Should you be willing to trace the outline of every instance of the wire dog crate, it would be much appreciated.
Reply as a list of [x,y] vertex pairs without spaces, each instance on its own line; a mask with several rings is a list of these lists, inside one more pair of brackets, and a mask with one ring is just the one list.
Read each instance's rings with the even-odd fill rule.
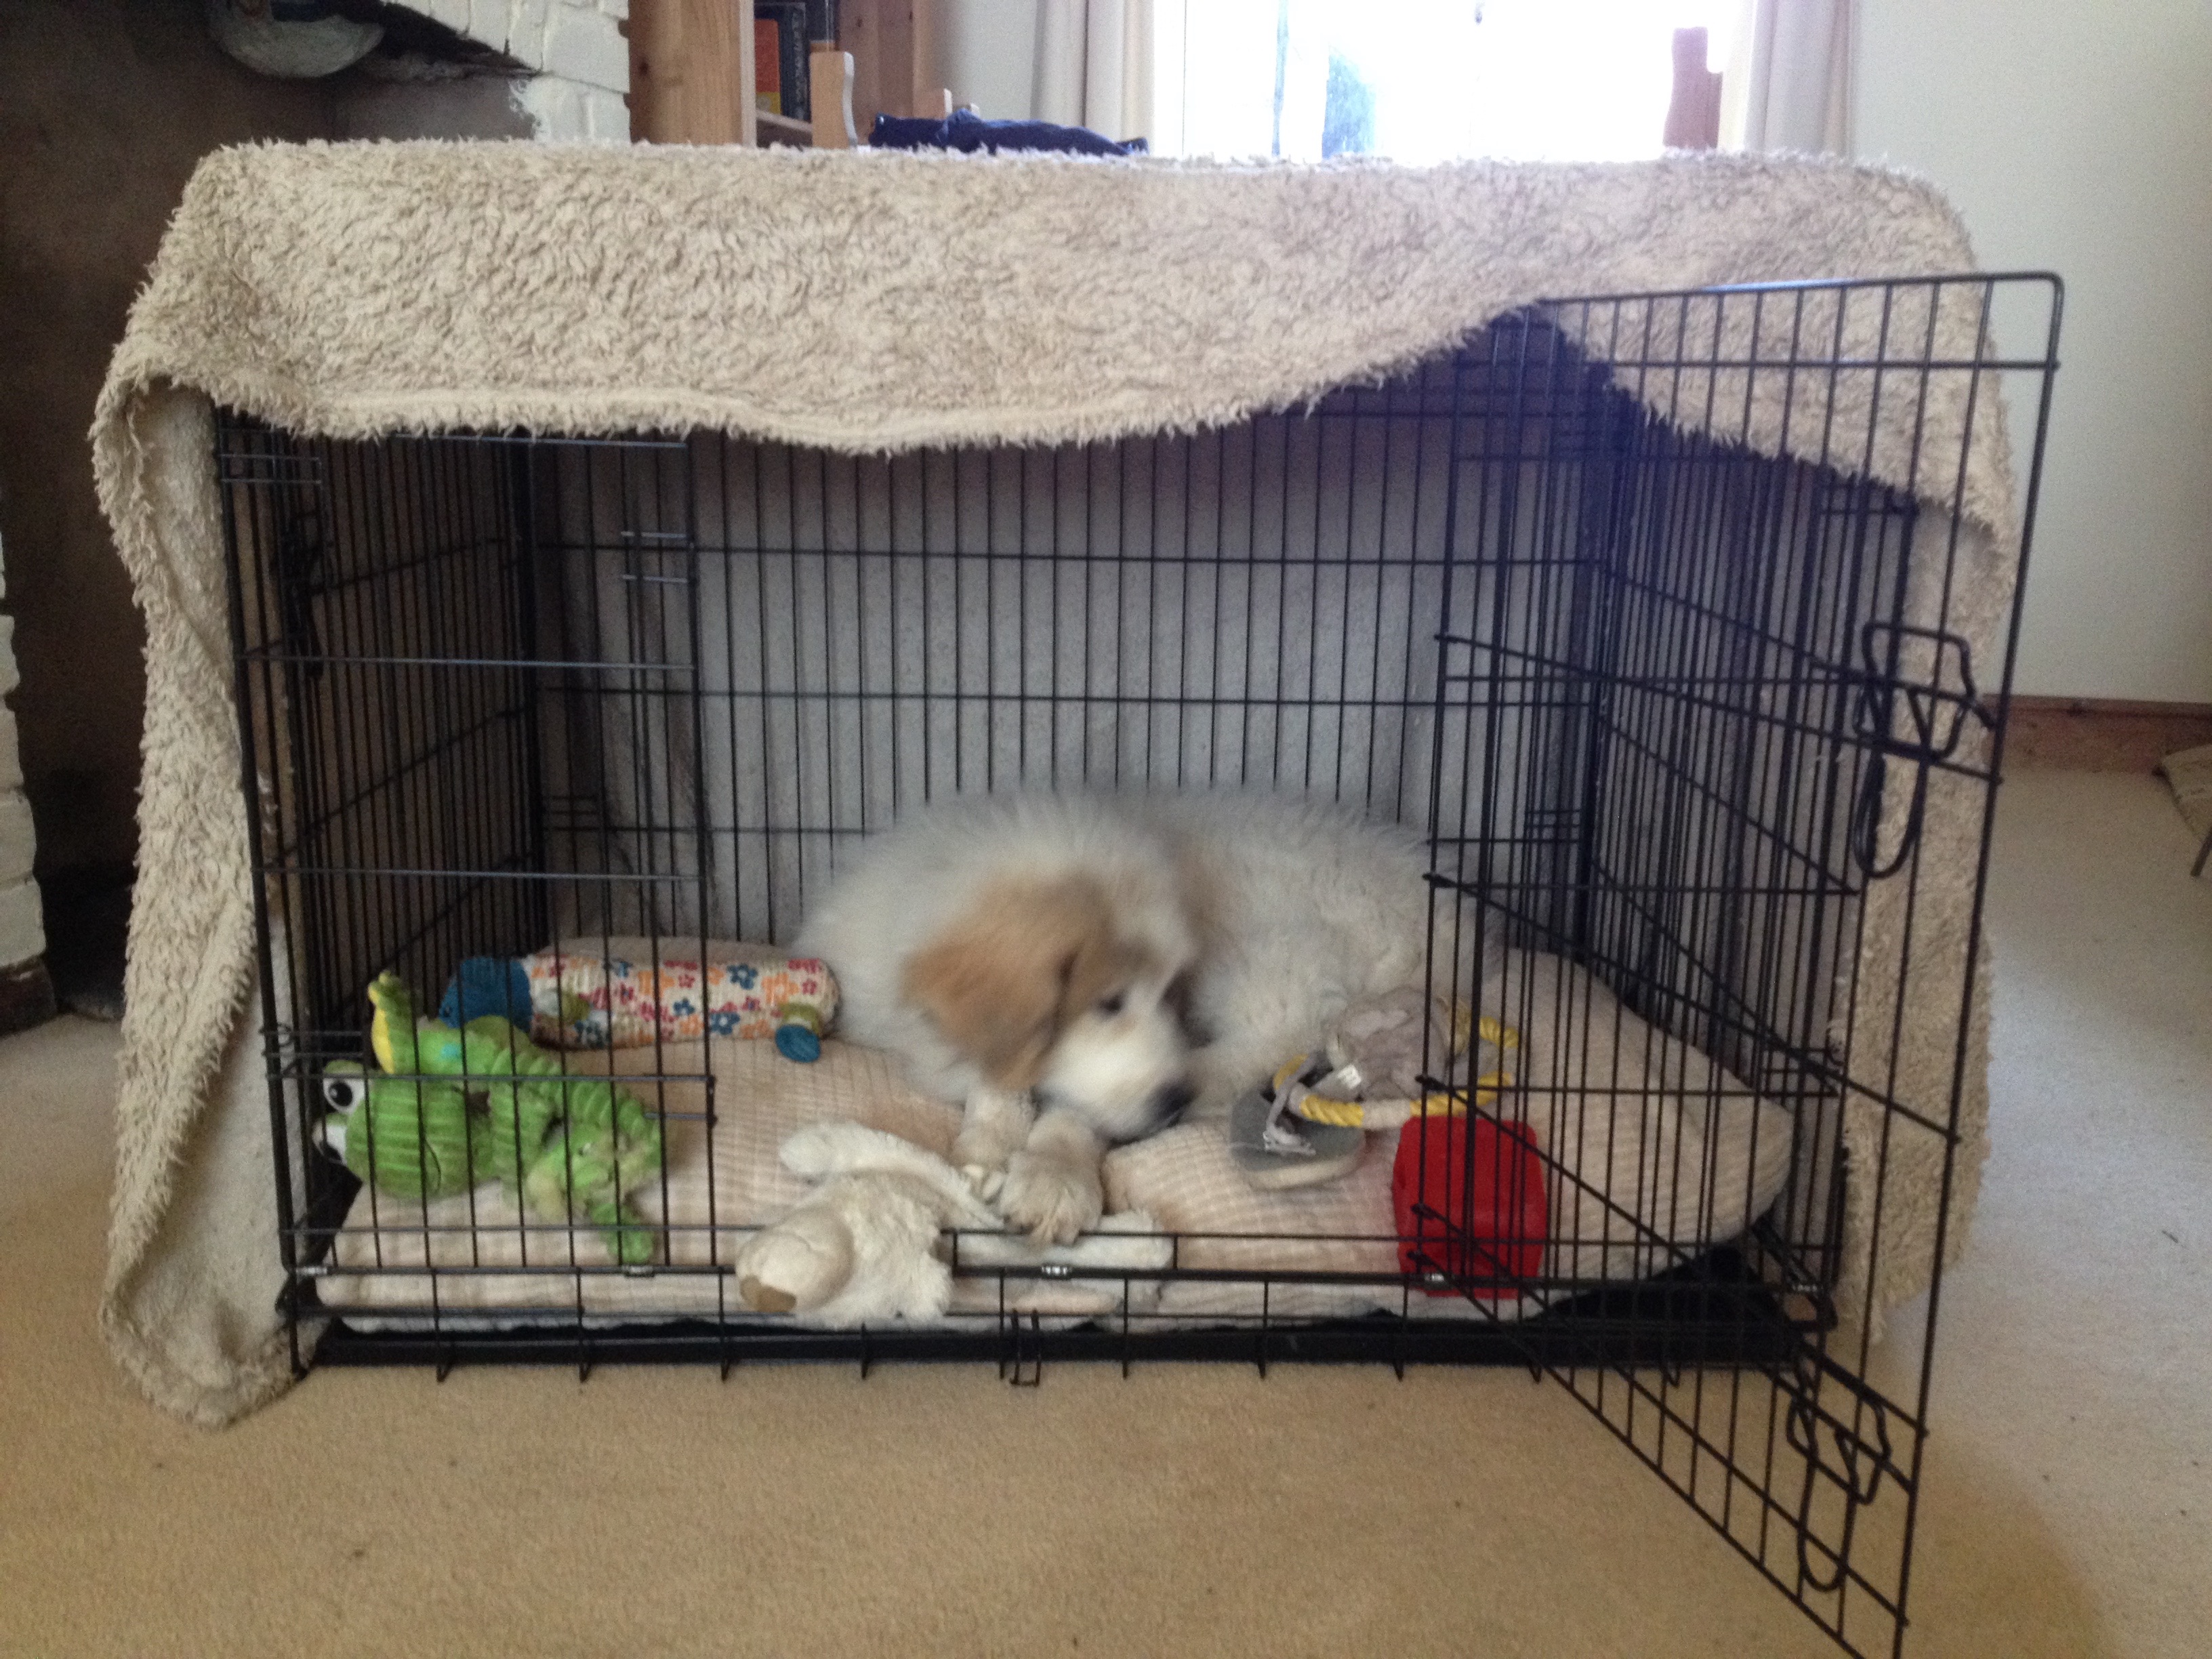
[[[1974,949],[2026,543],[1974,528],[1971,457],[2009,402],[2033,425],[2024,495],[2031,520],[2058,322],[2055,279],[1979,277],[1793,285],[1542,304],[1390,380],[1221,429],[1049,450],[967,449],[857,458],[709,434],[551,440],[506,433],[306,441],[228,415],[217,425],[295,1364],[547,1360],[988,1358],[1019,1382],[1055,1358],[1500,1361],[1549,1371],[1845,1647],[1901,1644],[1936,1310],[1932,1288],[1877,1346],[1850,1306],[1908,1246],[1939,1276],[1972,1044]],[[666,1127],[641,1201],[658,1237],[649,1261],[617,1261],[583,1216],[522,1218],[486,1186],[434,1203],[364,1188],[317,1143],[325,1068],[364,1058],[365,986],[391,970],[433,995],[460,959],[579,939],[702,961],[716,939],[783,940],[856,841],[918,803],[964,792],[1105,785],[1261,787],[1322,794],[1425,832],[1435,913],[1496,937],[1523,968],[1500,992],[1436,965],[1431,993],[1498,1016],[1522,1036],[1521,1086],[1474,1114],[1527,1123],[1542,1149],[1550,1220],[1536,1270],[1432,1205],[1410,1239],[1389,1224],[1314,1237],[1177,1224],[1162,1266],[1100,1273],[1097,1308],[1057,1315],[1032,1295],[1054,1268],[954,1262],[969,1298],[943,1328],[826,1331],[747,1310],[730,1285],[730,1257],[751,1228],[722,1155],[751,1105],[731,1079],[731,1040],[652,1048],[621,1077]],[[1885,1189],[1913,1158],[1937,1187],[1933,1239],[1883,1239]],[[1930,954],[1937,862],[1966,884],[1951,954]],[[677,1212],[690,1157],[705,1171],[704,1209]],[[1875,349],[1844,351],[1845,318],[1877,319]],[[1466,1073],[1433,1055],[1434,1086],[1466,1094]],[[2040,352],[2000,356],[1996,325]]]

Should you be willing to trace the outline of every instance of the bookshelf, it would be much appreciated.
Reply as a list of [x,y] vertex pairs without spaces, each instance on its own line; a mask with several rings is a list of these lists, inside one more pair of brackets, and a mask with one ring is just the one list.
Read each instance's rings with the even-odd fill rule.
[[636,142],[737,144],[780,143],[843,149],[858,143],[878,112],[941,116],[950,111],[950,94],[932,82],[934,0],[838,0],[836,42],[814,42],[809,53],[811,119],[803,122],[756,108],[753,0],[631,0],[626,32],[629,41],[631,131]]

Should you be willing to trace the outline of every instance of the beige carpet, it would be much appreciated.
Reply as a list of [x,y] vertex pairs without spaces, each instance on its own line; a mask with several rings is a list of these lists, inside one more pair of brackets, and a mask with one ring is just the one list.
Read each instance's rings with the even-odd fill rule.
[[[241,1425],[211,1435],[155,1413],[114,1370],[94,1333],[113,1039],[106,1029],[65,1020],[0,1045],[0,1651],[31,1655],[1178,1654],[1819,1656],[1826,1640],[1559,1390],[1507,1372],[1413,1374],[1150,1367],[1133,1377],[1061,1366],[1036,1392],[1008,1389],[981,1369],[793,1369],[601,1372],[583,1387],[564,1372],[326,1372]],[[2212,1529],[2212,882],[2187,882],[2190,838],[2154,779],[2027,773],[2009,787],[1995,886],[1997,977],[1996,1147],[1972,1248],[1947,1285],[1911,1652],[1923,1656],[2201,1654]]]

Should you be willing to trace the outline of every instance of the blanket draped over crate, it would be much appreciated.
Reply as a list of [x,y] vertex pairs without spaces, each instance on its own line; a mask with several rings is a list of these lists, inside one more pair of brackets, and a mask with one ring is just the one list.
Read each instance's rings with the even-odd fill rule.
[[[236,148],[206,159],[188,185],[112,364],[92,433],[100,495],[148,624],[141,860],[131,933],[104,1334],[124,1366],[160,1405],[208,1425],[227,1422],[271,1397],[292,1375],[276,1302],[282,1285],[212,414],[224,405],[301,433],[346,437],[471,428],[574,434],[702,428],[857,453],[965,442],[1055,443],[1190,430],[1298,404],[1433,356],[1506,311],[1539,299],[1812,277],[1944,274],[1973,268],[1957,217],[1923,181],[1833,161],[1729,155],[1597,165],[1205,164],[1060,158],[414,143]],[[1917,905],[1874,883],[1863,907],[1858,1000],[1850,1075],[1881,1077],[1941,1127],[1949,1118],[1982,826],[1978,790],[1936,790],[1922,828]],[[2020,535],[2002,426],[1966,410],[1953,375],[1918,410],[1893,398],[1863,457],[1863,471],[1954,517],[1964,531],[1950,619],[1984,664],[2001,659]],[[1890,1148],[1887,1182],[1852,1181],[1844,1197],[1844,1315],[1869,1322],[1929,1284],[1946,1191],[1940,1133]],[[1873,372],[1803,377],[1795,416],[1726,368],[1641,376],[1630,388],[1666,418],[1696,427],[1717,409],[1759,448],[1820,458],[1820,398],[1864,422]],[[1802,354],[1864,361],[1917,328],[1936,355],[1971,356],[1980,319],[1922,298],[1910,316],[1855,299]],[[1985,1151],[1986,964],[1969,1003],[1947,1245],[1961,1240]],[[1854,1170],[1872,1168],[1884,1113],[1847,1101],[1844,1135]],[[1909,918],[1912,986],[1897,983]],[[1753,343],[1703,341],[1720,361]]]

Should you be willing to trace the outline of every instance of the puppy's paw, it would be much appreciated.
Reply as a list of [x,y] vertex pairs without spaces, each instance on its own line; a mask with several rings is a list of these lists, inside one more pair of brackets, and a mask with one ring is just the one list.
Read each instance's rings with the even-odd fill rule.
[[1004,1171],[1028,1138],[1031,1123],[1026,1114],[1018,1115],[1008,1111],[981,1114],[971,1110],[955,1139],[949,1162],[965,1171]]
[[1006,1178],[1006,1170],[973,1164],[960,1165],[961,1171],[975,1196],[986,1204],[994,1203],[1004,1187]]
[[996,1200],[999,1210],[1015,1228],[1026,1231],[1039,1243],[1067,1244],[1098,1221],[1103,1212],[1103,1190],[1096,1164],[1026,1150],[1013,1153]]

